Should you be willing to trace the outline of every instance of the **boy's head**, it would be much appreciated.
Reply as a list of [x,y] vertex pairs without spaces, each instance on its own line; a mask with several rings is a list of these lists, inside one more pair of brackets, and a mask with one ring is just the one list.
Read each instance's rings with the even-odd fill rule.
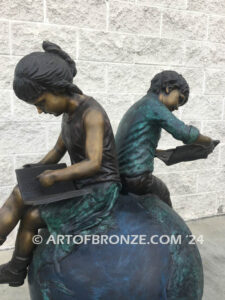
[[147,93],[153,92],[159,96],[159,100],[162,102],[172,111],[183,105],[188,101],[189,93],[189,86],[185,79],[184,79],[182,75],[174,71],[164,71],[160,73],[159,73],[152,79],[150,88]]

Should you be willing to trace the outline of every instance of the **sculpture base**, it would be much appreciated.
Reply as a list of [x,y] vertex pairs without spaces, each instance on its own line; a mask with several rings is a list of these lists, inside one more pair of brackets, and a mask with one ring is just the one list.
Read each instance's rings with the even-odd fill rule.
[[[87,244],[75,245],[73,250],[56,265],[53,256],[50,260],[44,257],[40,261],[40,246],[44,249],[47,245],[38,246],[34,253],[33,260],[29,270],[28,278],[31,300],[72,300],[123,299],[145,300],[149,299],[160,300],[164,299],[197,300],[202,298],[203,284],[203,274],[201,258],[197,246],[189,242],[191,233],[184,221],[167,205],[153,195],[148,195],[144,197],[120,196],[114,210],[113,216],[116,227],[105,233],[112,241],[107,244]],[[118,238],[123,242],[118,243]]]

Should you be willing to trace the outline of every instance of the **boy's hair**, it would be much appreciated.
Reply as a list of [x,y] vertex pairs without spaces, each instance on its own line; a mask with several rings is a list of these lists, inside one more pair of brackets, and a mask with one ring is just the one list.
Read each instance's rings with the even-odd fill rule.
[[151,85],[149,91],[148,89],[148,93],[152,92],[158,95],[162,92],[162,93],[166,93],[166,88],[168,87],[170,91],[177,89],[185,96],[185,100],[183,101],[182,105],[186,103],[188,101],[189,93],[189,86],[187,82],[182,75],[174,71],[166,70],[167,71],[163,71],[160,73],[156,74],[152,80],[151,81]]
[[50,92],[56,94],[60,94],[71,95],[75,93],[82,94],[82,91],[77,86],[73,84],[73,79],[77,72],[75,63],[68,54],[57,45],[48,41],[44,41],[42,46],[45,52],[34,52],[23,57],[18,63],[15,69],[14,75],[13,88],[15,93],[18,98],[26,102],[33,104],[37,98],[41,96],[45,92]]

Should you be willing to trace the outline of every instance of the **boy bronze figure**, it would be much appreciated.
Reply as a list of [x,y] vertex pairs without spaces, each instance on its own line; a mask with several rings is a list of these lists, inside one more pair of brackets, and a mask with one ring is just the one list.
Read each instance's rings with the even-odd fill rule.
[[209,137],[202,135],[196,127],[187,125],[176,117],[172,112],[187,102],[189,95],[189,86],[183,76],[174,71],[163,71],[155,76],[152,80],[150,88],[145,96],[128,109],[123,117],[119,125],[116,135],[116,142],[120,174],[124,193],[130,192],[139,195],[150,193],[156,194],[162,200],[172,207],[169,190],[161,180],[152,174],[154,167],[154,157],[157,156],[161,157],[171,155],[170,151],[156,150],[161,133],[162,128],[169,132],[175,138],[182,141],[186,144],[199,144],[207,147],[208,153],[212,152],[216,144]]

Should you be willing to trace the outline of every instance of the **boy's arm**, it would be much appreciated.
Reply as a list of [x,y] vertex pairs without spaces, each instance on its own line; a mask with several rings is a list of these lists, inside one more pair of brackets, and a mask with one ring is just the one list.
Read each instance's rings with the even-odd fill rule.
[[194,143],[194,144],[198,144],[208,146],[212,143],[212,139],[210,137],[202,135],[202,133],[201,135],[200,133],[198,137]]
[[211,139],[204,136],[200,134],[199,130],[195,127],[191,125],[187,125],[182,121],[177,118],[165,105],[158,101],[155,101],[153,106],[152,104],[153,116],[153,121],[160,127],[164,129],[172,135],[175,139],[180,140],[185,144],[190,144],[198,142],[197,141],[197,139],[199,143],[210,143]]
[[60,134],[56,143],[52,150],[50,150],[42,160],[37,163],[33,164],[27,164],[23,166],[26,167],[30,167],[35,165],[46,164],[53,164],[58,163],[65,154],[67,150],[65,145],[62,139],[62,135]]

